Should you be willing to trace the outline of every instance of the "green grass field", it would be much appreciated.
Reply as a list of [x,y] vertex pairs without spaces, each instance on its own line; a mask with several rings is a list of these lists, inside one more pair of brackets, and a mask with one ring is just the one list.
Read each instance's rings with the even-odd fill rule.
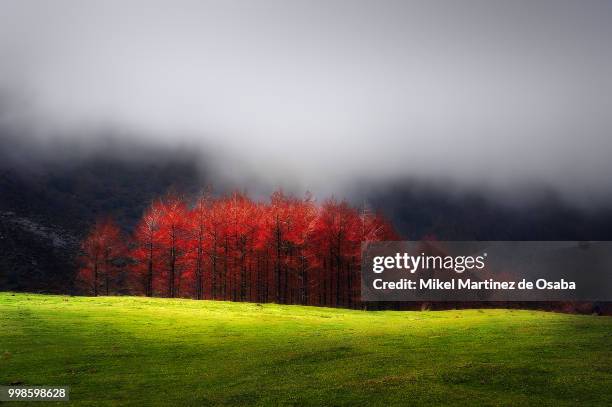
[[121,297],[92,298],[0,293],[0,385],[71,385],[71,402],[84,405],[399,405],[555,405],[612,405],[612,318],[511,310],[474,310],[418,312],[371,312],[295,306]]

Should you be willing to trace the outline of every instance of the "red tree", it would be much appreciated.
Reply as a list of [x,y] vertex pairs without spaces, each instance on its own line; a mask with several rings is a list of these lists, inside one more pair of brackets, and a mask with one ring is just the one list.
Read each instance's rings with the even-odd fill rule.
[[80,263],[83,265],[79,271],[79,279],[91,288],[94,296],[99,294],[100,286],[102,286],[106,295],[109,295],[111,290],[111,284],[114,284],[118,273],[121,267],[120,260],[124,258],[127,252],[124,239],[119,228],[112,219],[108,218],[98,219],[93,226],[81,245],[81,250]]
[[187,244],[188,249],[189,273],[194,276],[194,290],[196,299],[203,299],[205,295],[204,282],[204,274],[206,259],[206,254],[210,249],[210,242],[207,236],[209,232],[211,209],[211,200],[207,191],[201,195],[188,215],[187,223],[188,235],[189,238]]
[[344,201],[339,202],[332,198],[323,204],[313,227],[313,233],[311,237],[313,244],[312,248],[315,260],[321,269],[319,277],[319,284],[323,286],[320,292],[320,301],[326,304],[338,306],[351,304],[353,300],[350,295],[354,281],[354,273],[358,268],[361,237],[360,230],[361,223],[357,211]]
[[156,201],[146,210],[140,222],[136,228],[134,239],[135,244],[132,252],[132,256],[135,261],[135,269],[136,275],[140,276],[144,287],[144,292],[146,296],[153,296],[155,291],[155,283],[158,276],[158,270],[160,261],[161,239],[160,230],[161,220],[164,209],[161,201]]
[[162,258],[166,265],[164,272],[166,277],[168,296],[173,298],[180,295],[181,286],[183,278],[183,274],[186,269],[185,256],[188,249],[188,239],[187,206],[182,198],[172,194],[168,194],[161,202],[161,215],[159,223],[159,239]]

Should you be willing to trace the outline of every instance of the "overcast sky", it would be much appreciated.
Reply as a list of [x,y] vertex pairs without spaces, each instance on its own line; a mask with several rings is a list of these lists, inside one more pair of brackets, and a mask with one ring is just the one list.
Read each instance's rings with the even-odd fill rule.
[[522,184],[547,183],[573,199],[588,201],[612,196],[612,1],[315,1],[125,1],[46,1],[0,0],[0,91],[20,101],[15,117],[41,129],[59,129],[88,142],[101,134],[89,129],[111,125],[164,145],[190,144],[215,155],[218,173],[240,179],[259,176],[273,184],[288,184],[317,191],[340,188],[365,178],[377,181],[405,177],[445,178],[473,185],[493,185],[504,191]]

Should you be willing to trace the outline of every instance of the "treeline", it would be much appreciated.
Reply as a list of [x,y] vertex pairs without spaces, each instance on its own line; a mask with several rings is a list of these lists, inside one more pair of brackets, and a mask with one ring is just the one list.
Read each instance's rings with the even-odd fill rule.
[[78,281],[82,289],[93,295],[134,294],[153,296],[295,304],[355,307],[359,305],[360,291],[360,242],[397,239],[393,228],[381,215],[353,207],[344,201],[329,199],[319,204],[308,195],[301,199],[279,192],[273,193],[268,202],[256,202],[240,192],[216,198],[205,192],[192,204],[179,195],[170,194],[153,202],[144,213],[132,236],[125,236],[111,218],[98,220],[82,243]]

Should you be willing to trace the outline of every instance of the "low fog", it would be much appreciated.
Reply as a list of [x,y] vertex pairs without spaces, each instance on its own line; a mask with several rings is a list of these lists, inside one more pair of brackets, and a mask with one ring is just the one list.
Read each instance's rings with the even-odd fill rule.
[[608,203],[612,196],[612,132],[612,3],[563,1],[265,1],[43,1],[5,0],[0,3],[0,111],[5,142],[13,129],[41,152],[61,155],[60,149],[46,148],[60,140],[69,140],[85,152],[102,148],[107,137],[178,151],[197,152],[221,181],[252,186],[255,181],[298,191],[307,189],[321,193],[348,191],[361,184],[385,184],[409,178],[522,196],[548,187],[576,204]]

